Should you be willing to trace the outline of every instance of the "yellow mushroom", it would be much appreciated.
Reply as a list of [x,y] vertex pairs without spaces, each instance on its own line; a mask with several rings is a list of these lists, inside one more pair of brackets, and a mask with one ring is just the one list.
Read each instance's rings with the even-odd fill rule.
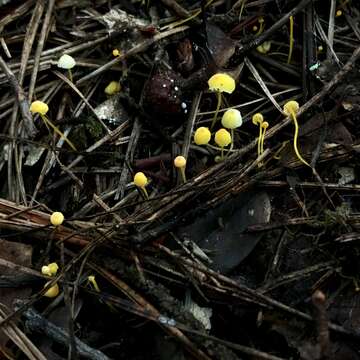
[[121,89],[121,86],[119,82],[117,81],[111,81],[106,87],[104,91],[106,94],[111,96],[112,95],[119,93]]
[[60,212],[53,212],[50,217],[50,221],[53,226],[59,226],[63,223],[64,219],[64,215]]
[[61,138],[63,138],[74,151],[77,151],[75,147],[71,142],[50,120],[46,115],[49,109],[48,105],[41,101],[37,100],[33,102],[32,102],[30,106],[30,112],[33,114],[39,114],[39,115],[48,129],[49,129],[50,126]]
[[286,102],[283,109],[285,114],[288,116],[290,116],[294,123],[295,129],[294,137],[293,142],[294,150],[296,155],[301,162],[307,166],[311,167],[311,166],[301,155],[298,149],[298,136],[299,128],[296,115],[299,109],[299,103],[293,100]]
[[261,152],[262,131],[262,127],[261,125],[263,122],[264,121],[263,116],[261,113],[257,113],[253,115],[252,120],[252,121],[255,126],[259,126],[259,136],[257,140],[257,149],[258,157],[260,156]]
[[209,90],[217,93],[217,105],[212,123],[210,128],[212,129],[214,126],[216,122],[219,110],[220,110],[222,97],[221,99],[221,95],[223,92],[231,94],[235,89],[236,86],[235,81],[231,76],[225,73],[218,73],[214,75],[208,80]]
[[182,179],[184,183],[186,182],[186,178],[185,171],[187,161],[185,157],[183,156],[177,156],[174,160],[174,166],[179,169]]
[[56,275],[59,268],[56,262],[46,265],[42,266],[42,267],[41,271],[43,275],[51,276],[55,276]]
[[224,112],[221,122],[224,128],[230,129],[231,137],[232,138],[230,150],[231,151],[233,147],[234,141],[234,129],[235,129],[241,126],[243,122],[241,114],[239,110],[235,109],[228,109],[228,110]]
[[211,138],[211,133],[207,127],[200,127],[195,131],[194,136],[194,141],[196,145],[207,145],[209,142]]
[[112,53],[114,57],[116,57],[120,56],[121,53],[120,52],[118,49],[113,49]]
[[215,134],[215,142],[221,149],[221,160],[225,159],[224,158],[224,147],[228,146],[231,142],[232,140],[231,135],[226,129],[222,128],[223,129],[219,129]]
[[133,183],[134,181],[135,186],[136,186],[141,189],[147,200],[149,197],[146,188],[147,183],[148,185],[148,180],[144,173],[142,172],[137,172],[134,176]]
[[[59,287],[57,283],[54,284],[54,285],[47,290],[44,294],[45,297],[53,298],[56,297],[59,293]],[[51,282],[47,282],[44,286],[45,289],[50,283]]]
[[264,141],[266,130],[269,126],[269,123],[266,121],[265,121],[260,125],[263,130],[262,135],[260,149],[260,153],[261,155],[264,151]]

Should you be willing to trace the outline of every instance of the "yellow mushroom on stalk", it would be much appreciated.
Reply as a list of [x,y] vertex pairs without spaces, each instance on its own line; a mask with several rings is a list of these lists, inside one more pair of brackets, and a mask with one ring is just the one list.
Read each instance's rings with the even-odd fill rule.
[[39,114],[39,115],[48,129],[49,129],[50,126],[61,138],[63,138],[74,151],[77,151],[76,147],[75,147],[69,139],[54,125],[46,115],[49,109],[48,105],[44,102],[37,100],[33,102],[32,102],[30,106],[30,112],[33,114]]
[[146,188],[147,183],[148,185],[148,180],[144,173],[142,172],[137,172],[134,176],[133,182],[143,193],[146,199],[150,199],[149,198]]
[[224,112],[221,122],[223,127],[230,130],[231,138],[231,142],[230,151],[232,150],[234,143],[234,129],[241,127],[242,123],[243,123],[241,114],[239,110],[235,109],[228,109],[228,110]]
[[186,181],[186,177],[185,172],[187,160],[186,159],[184,156],[177,156],[174,160],[174,166],[178,169],[179,169],[182,179],[183,183],[187,182]]
[[221,106],[222,96],[223,92],[231,94],[235,89],[236,86],[235,81],[231,76],[225,73],[218,73],[214,75],[208,80],[209,90],[217,93],[217,106],[215,112],[210,129],[212,129],[216,123],[218,114]]
[[[267,121],[263,121],[261,125],[260,126],[262,129],[262,136],[260,142],[260,155],[263,154],[264,150],[264,142],[266,131],[266,130],[269,126],[269,123]],[[259,167],[262,166],[261,162],[260,164],[259,162]]]
[[297,113],[300,107],[298,102],[297,102],[293,100],[286,102],[283,109],[286,116],[290,116],[294,123],[295,130],[294,135],[293,144],[295,153],[299,160],[305,165],[311,167],[311,166],[301,155],[298,149],[298,138],[299,128],[297,118]]
[[211,134],[210,130],[206,127],[200,127],[195,131],[194,136],[194,141],[196,145],[207,145],[209,142],[211,138]]
[[259,135],[257,141],[257,150],[258,158],[261,154],[261,150],[262,132],[262,126],[261,126],[264,120],[263,116],[261,113],[257,113],[252,116],[252,122],[255,126],[259,126]]
[[228,146],[232,141],[231,135],[226,129],[222,128],[215,133],[215,142],[221,149],[221,151],[220,160],[224,160],[224,147]]

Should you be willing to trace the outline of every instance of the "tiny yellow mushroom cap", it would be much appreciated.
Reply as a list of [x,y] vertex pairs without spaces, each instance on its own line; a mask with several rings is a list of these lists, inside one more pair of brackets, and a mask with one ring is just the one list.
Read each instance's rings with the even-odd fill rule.
[[55,276],[56,275],[59,268],[60,267],[56,264],[58,263],[53,262],[53,263],[48,264],[48,267],[50,271],[51,276]]
[[[46,297],[52,298],[56,297],[59,293],[59,287],[57,283],[56,283],[46,291],[44,295]],[[47,287],[50,282],[47,282],[44,287],[44,288]]]
[[287,115],[291,115],[293,113],[297,113],[300,107],[298,102],[293,100],[286,102],[283,109],[285,114]]
[[121,88],[121,86],[119,82],[115,81],[111,81],[107,86],[104,91],[107,95],[113,95],[120,92]]
[[57,264],[58,263],[50,263],[50,264],[42,266],[41,271],[43,275],[51,276],[55,276],[59,268]]
[[224,127],[228,129],[234,129],[240,127],[243,123],[241,114],[239,110],[235,109],[229,109],[223,114],[221,122],[223,126]]
[[263,129],[267,129],[269,127],[269,123],[266,121],[264,121],[261,125],[261,126]]
[[58,226],[62,224],[64,220],[64,215],[60,212],[54,212],[50,217],[50,221],[53,226]]
[[148,182],[148,180],[144,173],[142,172],[138,172],[134,175],[134,179],[133,181],[136,186],[140,188],[145,188]]
[[225,73],[218,73],[214,75],[208,80],[209,90],[212,91],[221,92],[225,92],[231,94],[235,89],[235,80],[229,75]]
[[259,24],[264,23],[264,18],[263,17],[259,17],[258,20],[258,22],[261,23]]
[[42,265],[41,272],[42,274],[47,276],[51,276],[51,272],[49,266],[45,265],[43,267]]
[[204,145],[208,144],[211,138],[211,134],[210,130],[206,127],[200,127],[195,131],[194,138],[194,142],[198,145]]
[[257,50],[257,51],[262,54],[265,54],[269,52],[271,48],[271,41],[265,41],[255,49]]
[[116,56],[120,56],[120,51],[117,49],[113,49],[112,54],[114,55],[112,56],[118,57]]
[[258,28],[255,24],[252,29],[254,33],[255,32],[259,29]]
[[183,156],[177,156],[174,160],[174,166],[177,168],[184,168],[186,165],[186,161],[187,161],[185,157]]
[[321,45],[318,46],[318,51],[321,52],[323,51],[323,46]]
[[65,54],[61,56],[58,61],[57,64],[58,67],[64,69],[71,69],[76,65],[76,61],[75,60],[72,56]]
[[32,102],[30,107],[30,111],[34,114],[39,113],[37,114],[44,115],[48,112],[49,108],[47,104],[44,102],[37,100],[33,102]]
[[337,10],[336,13],[336,17],[340,17],[342,15],[342,11],[341,10]]
[[219,129],[215,134],[215,142],[218,146],[223,147],[224,147],[228,146],[231,142],[231,134],[225,129]]
[[263,122],[264,121],[263,116],[261,113],[257,113],[252,116],[252,121],[254,125],[261,125]]

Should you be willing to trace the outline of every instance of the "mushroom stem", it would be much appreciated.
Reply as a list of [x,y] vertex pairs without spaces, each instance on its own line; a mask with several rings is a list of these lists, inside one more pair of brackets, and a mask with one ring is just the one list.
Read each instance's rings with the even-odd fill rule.
[[187,183],[186,182],[185,167],[183,167],[179,168],[179,169],[183,183]]
[[55,126],[46,115],[39,114],[46,126],[49,128],[49,126],[62,138],[63,138],[74,151],[77,151],[76,147],[75,147],[69,139]]
[[261,148],[262,132],[262,127],[260,123],[259,126],[259,134],[257,147],[258,157],[261,155]]
[[149,196],[147,191],[145,187],[141,187],[141,189],[144,195],[147,200],[149,199]]
[[288,56],[287,63],[290,64],[292,56],[293,51],[294,37],[293,33],[294,25],[294,21],[293,16],[290,16],[289,20],[290,22],[290,36],[289,51]]
[[73,77],[71,69],[68,69],[69,78],[72,83],[73,81]]
[[215,112],[210,129],[211,130],[212,130],[217,120],[217,117],[220,109],[221,103],[221,92],[219,91],[217,91],[217,106]]
[[294,123],[295,128],[294,139],[293,144],[295,153],[298,158],[301,162],[307,166],[311,167],[311,166],[301,155],[298,149],[298,136],[299,128],[295,112],[291,110],[290,114],[292,119]]

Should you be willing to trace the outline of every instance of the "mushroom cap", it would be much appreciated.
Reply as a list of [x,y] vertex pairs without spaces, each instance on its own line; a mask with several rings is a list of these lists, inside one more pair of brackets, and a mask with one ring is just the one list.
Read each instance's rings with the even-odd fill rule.
[[225,111],[222,117],[221,124],[222,122],[223,127],[227,128],[228,129],[234,129],[240,127],[243,123],[241,114],[239,110],[235,109],[230,109],[226,111]]
[[293,113],[297,113],[300,107],[298,102],[293,100],[286,102],[283,108],[285,114],[287,115],[291,115]]
[[232,139],[231,140],[231,135],[227,130],[222,128],[223,129],[219,129],[215,134],[215,142],[218,146],[222,148],[227,146],[231,143]]
[[49,266],[45,265],[43,267],[42,265],[41,272],[43,275],[51,276],[51,272]]
[[59,268],[58,264],[55,262],[48,264],[48,267],[50,271],[51,276],[55,276],[56,275]]
[[187,160],[186,159],[184,156],[177,156],[174,160],[174,166],[177,168],[184,168],[186,165]]
[[136,186],[140,188],[144,188],[147,184],[148,183],[148,179],[147,178],[143,172],[137,172],[134,176],[134,181],[133,181]]
[[271,48],[271,41],[265,41],[255,49],[257,50],[257,51],[262,54],[265,54],[269,52]]
[[47,104],[44,102],[37,100],[33,102],[32,102],[30,106],[30,111],[34,114],[39,113],[40,115],[44,115],[48,112],[49,108]]
[[225,73],[218,73],[214,75],[208,80],[209,89],[210,91],[221,92],[225,92],[231,94],[235,89],[235,80],[229,75]]
[[264,121],[261,125],[261,126],[263,129],[267,129],[269,127],[269,123],[266,121]]
[[211,138],[211,134],[210,130],[206,127],[199,127],[195,132],[194,137],[194,141],[196,144],[197,145],[204,145],[208,144]]
[[53,226],[58,226],[62,224],[64,220],[64,215],[60,212],[53,212],[50,217],[50,221]]
[[[59,293],[59,287],[57,283],[56,283],[46,291],[44,295],[46,297],[52,298],[57,296]],[[44,287],[47,287],[49,283],[50,282],[47,282]]]
[[57,63],[57,65],[59,68],[66,69],[71,69],[76,65],[76,61],[75,60],[72,56],[65,54],[63,54],[59,59]]
[[120,56],[120,51],[117,49],[113,49],[112,54],[114,55],[112,56],[118,57],[116,56]]
[[264,121],[263,116],[261,113],[257,113],[252,116],[252,120],[253,124],[257,126],[257,125],[261,125],[263,121]]
[[113,95],[120,92],[121,88],[121,86],[119,82],[115,81],[111,81],[107,86],[104,91],[107,95]]

